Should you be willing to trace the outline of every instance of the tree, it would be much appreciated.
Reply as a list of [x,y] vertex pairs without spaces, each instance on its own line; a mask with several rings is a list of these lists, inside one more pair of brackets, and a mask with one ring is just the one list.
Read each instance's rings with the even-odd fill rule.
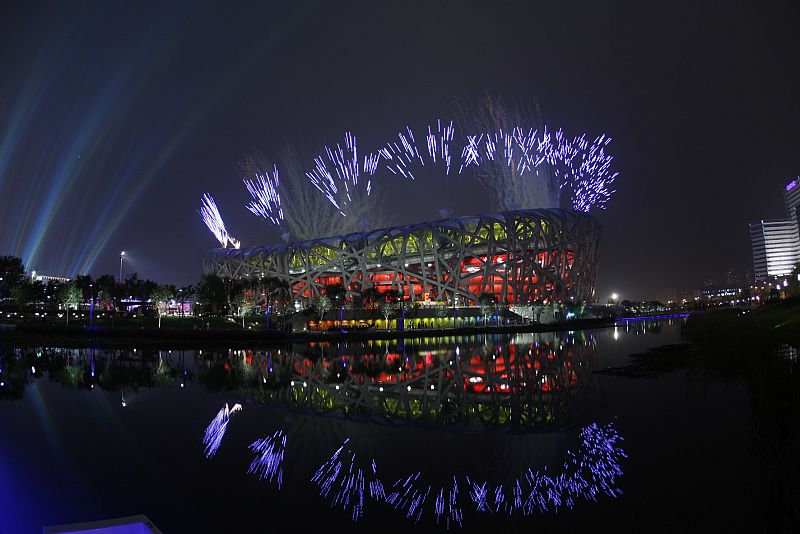
[[254,285],[256,295],[261,295],[263,299],[263,303],[265,307],[276,304],[276,310],[280,310],[287,307],[290,300],[291,293],[291,289],[289,285],[286,281],[276,277],[268,277],[263,279],[259,279]]
[[59,287],[57,295],[58,299],[64,306],[66,310],[66,323],[68,326],[69,320],[69,311],[71,307],[77,308],[77,306],[82,300],[82,296],[81,292],[73,282],[63,284]]
[[24,283],[27,278],[25,266],[20,258],[13,256],[0,256],[0,301],[11,296],[12,289],[18,285]]
[[374,286],[369,286],[363,290],[361,294],[362,298],[362,305],[369,308],[375,307],[376,303],[380,302],[383,296],[378,289]]
[[104,309],[108,311],[114,311],[116,308],[116,304],[120,299],[124,297],[124,286],[118,283],[116,279],[113,275],[107,274],[99,277],[95,282],[97,293]]
[[91,275],[77,275],[73,281],[75,285],[81,292],[83,300],[89,300],[92,295],[93,286],[94,282]]
[[478,304],[482,313],[481,314],[484,318],[484,324],[488,321],[488,317],[494,313],[497,309],[498,300],[496,296],[490,293],[483,292],[479,296]]
[[197,287],[197,293],[198,301],[211,308],[212,314],[218,314],[222,308],[226,305],[227,298],[225,285],[221,277],[215,274],[206,274],[201,277]]
[[29,303],[33,300],[33,289],[30,283],[25,280],[12,286],[9,296],[17,306],[21,307]]
[[115,299],[111,293],[104,289],[100,289],[97,293],[96,297],[100,309],[107,311],[113,311],[115,308]]
[[325,295],[329,297],[331,301],[333,307],[338,307],[344,304],[346,297],[347,291],[342,284],[329,284],[325,286]]
[[241,303],[241,294],[245,291],[252,287],[253,283],[252,279],[244,279],[224,277],[222,280],[229,315],[238,315],[238,310]]
[[180,307],[180,312],[181,318],[183,318],[185,306],[187,302],[192,300],[192,297],[196,296],[197,290],[196,286],[191,284],[186,286],[181,287],[178,291],[178,300]]
[[251,313],[255,306],[252,297],[252,292],[247,290],[242,290],[239,295],[236,302],[238,315],[242,318],[242,327],[245,328],[245,316]]
[[174,297],[174,288],[168,285],[158,285],[151,293],[151,298],[155,305],[158,316],[158,327],[161,328],[161,321],[162,317],[168,310],[168,301]]
[[316,300],[313,306],[319,317],[320,322],[323,320],[324,316],[332,307],[332,303],[330,299],[327,295],[320,295]]
[[383,293],[384,298],[386,302],[395,303],[399,302],[401,298],[401,294],[399,290],[392,288]]
[[394,303],[387,301],[381,304],[381,312],[385,318],[387,330],[388,330],[388,321],[390,317],[394,314]]

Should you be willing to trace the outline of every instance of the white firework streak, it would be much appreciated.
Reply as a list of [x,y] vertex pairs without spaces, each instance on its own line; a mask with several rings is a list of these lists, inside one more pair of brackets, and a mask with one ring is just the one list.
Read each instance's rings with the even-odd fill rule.
[[272,175],[268,172],[256,174],[253,180],[243,180],[246,187],[252,198],[252,199],[246,207],[252,213],[269,221],[276,226],[280,226],[284,221],[284,216],[279,189],[280,184],[278,168],[274,163]]
[[[349,132],[345,132],[344,148],[338,143],[333,150],[329,146],[324,147],[325,156],[317,156],[314,160],[314,169],[305,173],[312,185],[321,191],[342,216],[346,216],[347,207],[358,199],[361,194],[369,196],[372,190],[372,179],[360,180],[362,167],[359,163],[356,138]],[[371,176],[375,173],[381,154],[368,154],[363,161],[363,172]],[[329,170],[328,164],[334,171]]]
[[449,174],[452,160],[450,146],[454,138],[455,129],[452,121],[443,126],[441,119],[437,120],[435,133],[432,126],[428,124],[425,138],[427,151],[419,149],[414,132],[409,126],[397,134],[397,140],[393,140],[386,144],[379,152],[385,162],[385,166],[391,173],[410,179],[415,179],[413,167],[418,166],[441,164],[445,165],[445,174]]
[[450,144],[453,140],[455,131],[452,120],[448,125],[443,128],[441,119],[437,119],[437,132],[433,133],[431,126],[428,126],[428,133],[426,138],[429,156],[433,164],[440,162],[444,163],[446,169],[445,174],[449,174],[451,163]]
[[401,132],[397,134],[399,141],[392,141],[379,151],[382,157],[386,162],[386,168],[394,174],[399,174],[404,177],[413,180],[415,179],[412,169],[417,160],[423,167],[425,163],[419,150],[416,145],[416,141],[412,130],[407,125],[405,133]]
[[257,474],[261,480],[266,480],[270,483],[276,481],[279,489],[281,488],[283,479],[283,462],[287,438],[286,434],[281,430],[277,430],[272,436],[266,437],[253,442],[249,447],[257,455],[251,463],[247,473],[253,474]]
[[483,163],[480,153],[480,144],[484,134],[483,133],[476,135],[467,135],[466,144],[462,150],[462,162],[458,172],[459,174],[466,168],[472,165],[479,166]]
[[[521,176],[544,165],[548,166],[557,179],[559,188],[567,187],[571,192],[572,208],[579,211],[588,211],[594,207],[605,209],[607,203],[616,191],[610,188],[620,173],[611,171],[613,156],[605,154],[605,149],[612,139],[604,133],[589,144],[584,133],[569,140],[561,129],[552,134],[546,127],[541,131],[516,127],[509,131],[501,130],[466,135],[458,174],[471,167],[479,168],[484,165],[502,162]],[[429,131],[429,153],[437,146]]]
[[220,243],[225,248],[230,238],[221,215],[212,196],[207,193],[202,196],[202,205],[198,212],[201,216],[203,221],[215,237]]

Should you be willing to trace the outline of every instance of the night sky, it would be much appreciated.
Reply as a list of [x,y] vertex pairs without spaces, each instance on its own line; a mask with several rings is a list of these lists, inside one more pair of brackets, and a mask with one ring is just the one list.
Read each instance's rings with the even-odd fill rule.
[[[612,135],[618,191],[606,210],[595,212],[603,226],[598,295],[618,291],[623,298],[654,298],[666,288],[689,291],[732,266],[742,270],[752,265],[747,222],[784,216],[782,188],[800,173],[800,45],[797,3],[673,2],[318,2],[246,3],[171,2],[63,2],[50,5],[27,1],[3,4],[0,29],[0,254],[17,254],[40,272],[58,275],[117,273],[119,250],[127,251],[126,272],[181,285],[198,280],[203,254],[217,243],[196,214],[204,191],[213,194],[231,232],[246,245],[280,242],[279,232],[243,208],[249,197],[241,182],[236,162],[255,148],[271,157],[285,139],[300,140],[310,151],[340,140],[346,129],[355,133],[363,150],[374,150],[407,124],[420,129],[438,117],[451,118],[454,98],[477,99],[488,90],[510,101],[539,99],[548,125],[573,134]],[[423,174],[413,183],[387,177],[378,185],[389,193],[397,224],[433,219],[443,207],[460,216],[485,211],[485,195],[472,178]]]

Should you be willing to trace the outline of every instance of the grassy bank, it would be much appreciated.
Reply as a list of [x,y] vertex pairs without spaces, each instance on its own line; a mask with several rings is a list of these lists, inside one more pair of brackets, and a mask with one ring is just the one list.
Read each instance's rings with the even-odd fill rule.
[[701,363],[710,374],[743,377],[747,384],[751,399],[751,443],[761,476],[756,494],[762,495],[768,521],[764,531],[781,532],[796,532],[800,525],[800,365],[796,349],[800,344],[800,299],[772,304],[752,311],[728,310],[692,316],[684,326],[683,334],[702,351]]

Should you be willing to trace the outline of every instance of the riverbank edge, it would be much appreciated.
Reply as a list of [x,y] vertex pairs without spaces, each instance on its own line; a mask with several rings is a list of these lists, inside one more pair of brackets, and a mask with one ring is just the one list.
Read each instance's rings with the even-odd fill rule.
[[[265,346],[292,343],[338,341],[361,341],[492,334],[538,333],[573,331],[609,327],[621,321],[649,319],[649,317],[630,318],[602,318],[580,319],[557,323],[503,326],[467,327],[452,329],[419,329],[399,331],[372,331],[298,332],[289,333],[274,331],[187,330],[167,329],[99,328],[26,325],[10,325],[8,329],[0,331],[0,342],[22,346],[39,346],[46,345],[70,347],[93,347],[116,348],[157,346],[161,348],[182,348],[223,346],[227,348],[240,348],[246,346]],[[664,318],[659,316],[652,319]]]

